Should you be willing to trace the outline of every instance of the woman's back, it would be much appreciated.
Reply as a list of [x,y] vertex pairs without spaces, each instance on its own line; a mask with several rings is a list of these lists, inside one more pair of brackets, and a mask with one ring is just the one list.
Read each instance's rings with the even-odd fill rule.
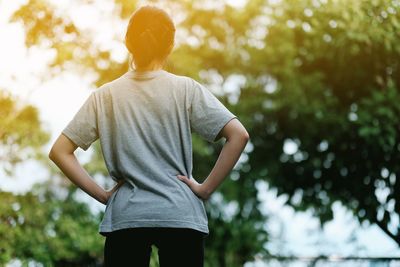
[[108,200],[104,217],[99,229],[101,234],[128,227],[183,227],[195,229],[208,234],[207,218],[203,201],[192,192],[190,188],[176,177],[179,173],[192,178],[192,147],[191,130],[195,131],[208,141],[214,141],[217,134],[228,121],[236,117],[217,100],[206,88],[196,81],[188,77],[176,75],[163,70],[140,72],[130,70],[117,79],[105,84],[92,93],[73,119],[62,132],[85,150],[99,137],[106,166],[111,176],[116,180],[124,179],[127,183],[123,184]]

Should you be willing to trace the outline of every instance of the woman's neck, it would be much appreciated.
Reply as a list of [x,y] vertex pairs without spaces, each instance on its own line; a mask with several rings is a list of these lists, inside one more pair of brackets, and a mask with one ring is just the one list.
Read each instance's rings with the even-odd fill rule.
[[154,71],[163,69],[163,64],[159,62],[151,62],[148,66],[142,67],[136,67],[136,71],[140,72],[149,71]]

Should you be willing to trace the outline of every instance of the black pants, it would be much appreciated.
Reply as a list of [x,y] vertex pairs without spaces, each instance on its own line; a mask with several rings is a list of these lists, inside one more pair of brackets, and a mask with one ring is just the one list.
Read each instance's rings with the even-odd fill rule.
[[205,234],[199,231],[187,228],[151,227],[142,227],[138,228],[132,228],[117,230],[108,234],[106,237],[104,247],[104,262],[106,267],[149,267],[151,252],[151,246],[154,245],[157,247],[160,267],[203,267],[204,261],[204,250]]

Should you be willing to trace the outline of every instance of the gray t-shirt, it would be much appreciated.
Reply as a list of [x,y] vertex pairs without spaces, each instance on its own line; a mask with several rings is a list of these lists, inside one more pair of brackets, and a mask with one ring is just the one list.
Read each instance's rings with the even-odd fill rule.
[[209,142],[216,142],[217,133],[232,119],[236,118],[210,91],[197,81],[189,77],[173,74],[164,70],[156,70],[139,73],[134,70],[129,70],[118,78],[101,86],[91,93],[79,110],[62,132],[79,147],[86,151],[95,140],[100,139],[101,148],[107,169],[113,180],[125,179],[127,182],[114,192],[107,202],[104,216],[99,228],[99,233],[105,236],[109,232],[124,228],[139,227],[176,227],[191,228],[209,234],[208,221],[203,200],[196,196],[187,185],[175,176],[179,174],[192,178],[192,130]]

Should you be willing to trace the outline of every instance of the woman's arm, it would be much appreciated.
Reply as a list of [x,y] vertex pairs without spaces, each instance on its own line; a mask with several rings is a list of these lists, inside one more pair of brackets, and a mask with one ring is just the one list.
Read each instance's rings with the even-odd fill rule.
[[66,176],[70,180],[76,185],[88,194],[100,202],[106,204],[111,194],[115,191],[122,185],[124,181],[120,182],[110,190],[108,192],[101,187],[94,181],[80,164],[74,154],[74,151],[79,147],[63,134],[61,134],[57,139],[53,145],[49,153],[49,157],[60,169]]
[[178,179],[186,183],[196,195],[206,201],[222,182],[224,179],[231,171],[235,165],[244,149],[249,139],[249,135],[239,120],[233,119],[226,124],[219,134],[221,136],[225,137],[226,141],[214,166],[209,175],[201,185],[194,180],[182,175],[178,175]]

